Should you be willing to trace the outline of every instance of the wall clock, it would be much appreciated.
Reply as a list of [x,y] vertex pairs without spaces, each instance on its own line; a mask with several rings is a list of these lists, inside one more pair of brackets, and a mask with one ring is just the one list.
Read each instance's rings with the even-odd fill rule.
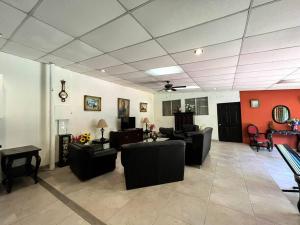
[[66,81],[62,80],[61,81],[61,86],[62,84],[61,90],[58,95],[60,96],[58,97],[60,97],[62,102],[66,102],[65,101],[68,96],[67,92],[65,90],[65,85]]

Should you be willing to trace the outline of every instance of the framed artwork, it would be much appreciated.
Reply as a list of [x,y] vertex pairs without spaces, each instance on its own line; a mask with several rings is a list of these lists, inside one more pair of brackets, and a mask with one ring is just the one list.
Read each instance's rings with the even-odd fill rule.
[[147,103],[140,103],[140,112],[147,112]]
[[87,111],[101,111],[101,97],[92,96],[84,95],[84,110]]
[[127,117],[129,117],[130,113],[130,101],[131,100],[127,99],[118,98],[118,118]]
[[250,107],[253,108],[259,108],[260,104],[259,100],[257,99],[251,99],[250,102]]

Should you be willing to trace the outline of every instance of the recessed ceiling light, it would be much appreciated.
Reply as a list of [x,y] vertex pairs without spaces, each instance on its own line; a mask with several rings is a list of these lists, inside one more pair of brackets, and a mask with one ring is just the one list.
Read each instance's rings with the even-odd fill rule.
[[202,55],[204,51],[202,51],[204,50],[200,48],[195,50],[194,49],[194,54],[197,56]]
[[101,69],[101,72],[104,73],[107,71],[105,69]]
[[3,36],[1,32],[0,34],[0,38]]
[[158,76],[172,74],[182,73],[184,72],[181,67],[177,66],[173,66],[169,67],[165,67],[152,69],[145,71],[145,73],[155,76]]
[[217,88],[214,88],[212,89],[217,90]]

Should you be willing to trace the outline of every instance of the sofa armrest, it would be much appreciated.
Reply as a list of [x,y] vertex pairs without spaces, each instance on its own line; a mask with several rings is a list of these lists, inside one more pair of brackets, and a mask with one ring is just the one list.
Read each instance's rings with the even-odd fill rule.
[[185,135],[187,137],[192,137],[192,136],[200,133],[200,131],[192,131],[190,132],[186,132]]

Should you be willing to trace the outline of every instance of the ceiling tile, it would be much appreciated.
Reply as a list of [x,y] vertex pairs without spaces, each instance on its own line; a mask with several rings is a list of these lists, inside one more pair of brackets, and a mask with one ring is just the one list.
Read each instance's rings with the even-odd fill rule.
[[120,78],[121,79],[127,80],[137,83],[137,82],[139,83],[144,82],[155,81],[157,80],[153,77],[151,77],[146,74],[142,72],[138,72],[140,71],[137,72],[129,73],[116,75],[116,77]]
[[110,67],[105,69],[106,73],[111,74],[109,75],[114,75],[128,73],[137,71],[136,69],[128,65],[124,64],[122,65]]
[[23,20],[26,16],[26,14],[21,12],[18,10],[13,8],[2,2],[0,2],[0,32],[4,38],[9,38],[10,36],[13,32]]
[[214,69],[202,70],[197,71],[189,72],[188,73],[190,76],[195,78],[204,76],[215,76],[219,75],[234,74],[236,72],[236,68],[235,66],[233,67],[227,67]]
[[249,21],[246,36],[250,36],[270,32],[283,29],[299,26],[300,24],[300,7],[299,0],[285,0],[283,1],[277,1],[271,4],[269,4],[259,7],[255,8],[251,11],[251,15]]
[[258,71],[271,70],[289,68],[293,68],[300,67],[300,59],[296,59],[292,60],[280,61],[257,64],[254,64],[238,66],[237,71],[238,73],[243,72],[253,72]]
[[300,47],[293,47],[295,48],[290,48],[275,50],[257,53],[254,53],[242,55],[240,57],[239,65],[251,64],[258,63],[270,62],[277,61],[287,60],[300,58]]
[[23,11],[28,12],[33,8],[38,1],[39,0],[24,0],[26,1],[22,0],[2,0],[5,2]]
[[273,85],[269,88],[267,89],[274,90],[289,89],[300,89],[300,84],[298,83],[288,83],[284,84],[275,84]]
[[7,53],[19,56],[25,58],[34,60],[46,54],[46,53],[41,51],[30,48],[11,41],[7,41],[9,42],[2,48],[2,51]]
[[102,79],[104,77],[109,76],[108,74],[99,70],[91,70],[93,71],[84,72],[84,74],[95,77]]
[[204,47],[203,50],[203,54],[202,54],[198,56],[194,54],[194,49],[178,53],[172,54],[172,56],[177,63],[182,64],[208,60],[213,59],[231,56],[239,55],[240,50],[241,46],[241,39],[239,40],[233,41],[225,43],[214,45],[208,47]]
[[82,73],[87,72],[92,70],[92,69],[83,65],[76,63],[74,64],[72,64],[64,67],[65,69],[80,73]]
[[81,62],[79,63],[95,69],[100,69],[113,66],[124,64],[122,62],[106,54],[90,59]]
[[188,0],[183,1],[181,0],[156,0],[143,7],[140,8],[133,12],[134,16],[156,37],[183,29],[212,20],[223,17],[230,14],[235,13],[248,8],[250,4],[250,0],[218,0],[210,1]]
[[254,0],[253,3],[252,7],[253,5],[253,7],[256,6],[264,4],[275,0]]
[[298,69],[298,70],[286,77],[286,79],[300,79],[300,69]]
[[259,71],[255,72],[241,73],[237,73],[236,76],[237,79],[244,78],[252,78],[256,79],[257,78],[272,79],[272,77],[279,76],[286,76],[296,70],[294,69],[280,69],[282,70],[277,70]]
[[244,40],[242,52],[243,54],[256,52],[263,51],[268,51],[268,50],[284,48],[289,47],[300,46],[300,27],[295,28],[287,29],[286,30],[275,32],[270,33],[263,35],[255,36],[247,38]]
[[142,42],[151,39],[151,36],[133,19],[130,15],[126,15],[89,33],[81,38],[83,40],[87,43],[104,51],[104,52],[108,52],[116,50],[124,47]]
[[158,40],[166,50],[170,53],[174,53],[192,49],[206,46],[211,45],[242,38],[246,22],[247,14],[245,11],[244,13],[240,13],[233,16],[228,17],[214,21],[195,27],[179,32],[158,38]]
[[123,80],[115,76],[104,76],[106,77],[101,77],[100,79],[112,82],[117,81]]
[[129,10],[134,8],[148,1],[149,0],[120,0],[121,3]]
[[54,28],[35,19],[31,17],[20,27],[13,37],[12,40],[42,51],[49,52],[54,50],[60,46],[72,40],[72,37],[69,36],[59,31]]
[[38,61],[44,63],[52,63],[58,66],[62,66],[61,67],[75,63],[73,62],[68,60],[52,55],[47,55],[43,57],[36,61]]
[[122,6],[115,0],[87,0],[83,1],[57,0],[44,0],[38,8],[34,14],[34,16],[47,23],[75,37],[80,36],[89,31],[117,17],[125,12]]
[[111,53],[109,54],[121,60],[126,63],[128,63],[156,57],[168,54],[154,41],[152,40],[123,49]]
[[0,38],[0,50],[2,46],[6,43],[6,39]]
[[100,51],[78,40],[74,40],[69,44],[53,52],[52,54],[60,57],[63,58],[70,60],[74,62],[78,62],[95,56],[102,54]]
[[139,70],[147,70],[155,68],[167,67],[177,65],[176,63],[170,56],[166,55],[167,56],[158,57],[150,59],[143,60],[141,61],[131,63],[130,65],[134,67]]
[[167,75],[157,76],[156,79],[162,81],[170,80],[185,79],[190,79],[190,77],[185,73],[180,73],[178,74]]
[[206,70],[210,69],[226,67],[231,67],[236,66],[238,61],[238,57],[236,56],[234,57],[229,57],[220,59],[204,61],[203,62],[199,62],[188,64],[181,65],[181,66],[184,70],[189,72],[190,71]]
[[202,82],[209,81],[228,80],[228,79],[233,80],[235,75],[236,74],[228,74],[224,75],[210,76],[195,77],[193,80],[195,80],[197,82],[204,81]]

